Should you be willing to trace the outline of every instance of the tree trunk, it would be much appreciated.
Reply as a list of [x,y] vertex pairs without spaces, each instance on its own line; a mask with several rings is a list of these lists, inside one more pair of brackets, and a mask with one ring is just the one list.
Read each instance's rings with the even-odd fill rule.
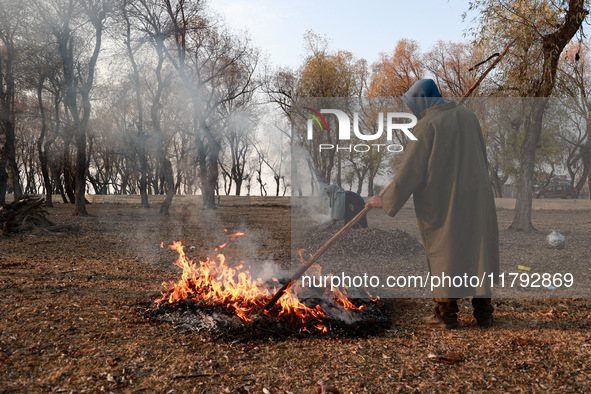
[[85,125],[80,125],[76,133],[76,148],[77,152],[76,157],[76,164],[75,205],[74,216],[87,216],[88,214],[86,207],[86,201],[85,197],[86,187],[86,176],[87,164],[86,147],[87,137]]
[[166,191],[166,196],[159,209],[159,213],[162,215],[169,216],[169,210],[174,194],[174,186],[173,171],[171,161],[164,156],[161,156],[161,160],[160,167],[163,172]]
[[[20,183],[19,171],[16,159],[15,132],[15,115],[16,111],[15,102],[16,95],[15,72],[13,65],[15,61],[17,52],[14,40],[9,37],[16,32],[8,30],[3,32],[2,47],[2,62],[0,70],[0,81],[1,85],[0,92],[0,128],[4,133],[4,146],[1,152],[4,157],[0,157],[0,160],[5,160],[5,166],[8,166],[7,171],[13,189],[14,197],[14,201],[18,201],[22,194]],[[7,28],[7,26],[2,27]]]
[[591,140],[588,140],[584,146],[580,148],[582,150],[581,155],[581,159],[583,166],[582,174],[575,186],[577,199],[581,192],[584,187],[588,177],[590,173],[591,155]]
[[140,143],[140,150],[139,154],[140,158],[140,187],[141,205],[144,209],[149,207],[148,192],[147,194],[148,184],[148,164],[147,157],[146,153],[145,140]]
[[547,99],[553,91],[559,59],[565,47],[580,28],[588,13],[585,0],[569,0],[567,9],[562,23],[553,32],[542,37],[543,63],[541,73],[538,77],[534,76],[528,77],[537,82],[532,91],[527,94],[534,97],[532,104],[532,110],[526,119],[528,123],[524,140],[521,146],[521,152],[519,178],[515,215],[510,229],[517,231],[531,231],[535,230],[531,222],[531,211],[533,188],[533,177],[536,151],[540,140],[543,114],[547,104]]
[[62,202],[67,205],[68,201],[61,179],[63,166],[62,164],[54,163],[50,164],[50,169],[51,175],[54,181],[53,184],[53,191],[57,192],[62,198]]
[[41,120],[41,130],[37,142],[37,147],[42,176],[45,190],[45,207],[53,207],[52,198],[52,193],[51,180],[49,175],[48,162],[49,160],[47,151],[51,143],[50,141],[45,141],[47,130],[47,124],[45,110],[42,97],[43,85],[45,78],[41,76],[37,88],[37,97]]
[[[157,156],[158,156],[156,173],[159,175],[155,177],[155,190],[163,187],[162,180],[168,185],[166,189],[166,197],[159,209],[160,215],[169,215],[169,210],[174,194],[174,183],[172,165],[170,161],[166,157],[166,152],[164,148],[164,138],[161,126],[159,112],[161,96],[165,86],[162,77],[162,68],[164,60],[164,42],[160,39],[156,39],[154,43],[158,56],[158,62],[155,71],[157,82],[157,88],[151,103],[150,114],[155,133],[157,140]],[[158,185],[158,178],[162,182]]]
[[64,177],[64,190],[71,204],[75,204],[74,181],[71,171],[69,154],[67,157],[67,161],[64,161],[64,169],[63,173]]
[[[307,161],[308,166],[310,174],[310,179],[311,195],[315,195],[315,183],[317,176],[314,166],[311,159],[308,158],[306,161]],[[325,182],[324,180],[320,180],[321,182]]]
[[337,152],[337,167],[336,184],[340,185],[338,186],[342,185],[342,154],[341,152]]
[[5,130],[5,144],[4,151],[9,168],[9,173],[14,196],[14,201],[16,201],[22,196],[22,190],[20,184],[20,179],[18,165],[16,159],[15,134],[14,124],[11,120],[4,120],[2,123]]
[[[218,179],[219,171],[218,167],[219,153],[218,149],[213,146],[210,146],[210,151],[207,157],[207,170],[205,179],[202,178],[202,183],[203,203],[206,209],[216,209],[215,195],[217,179]],[[210,142],[210,145],[214,145],[216,142]]]
[[[239,196],[242,190],[242,181],[243,181],[242,177],[239,178],[234,180],[234,185],[236,188],[236,195]],[[230,183],[232,179],[233,178],[230,178]]]
[[358,181],[357,194],[361,194],[362,192],[363,183],[366,175],[366,172],[364,171],[357,171]]
[[517,196],[514,219],[510,227],[511,230],[528,232],[536,230],[531,222],[532,195],[534,190],[533,185],[533,180],[536,152],[539,144],[542,128],[542,122],[545,109],[547,105],[547,99],[535,98],[531,102],[531,110],[530,114],[526,119],[526,133],[521,148],[520,168],[517,186]]
[[0,155],[0,206],[2,206],[6,204],[6,194],[8,186],[8,175],[5,168],[5,164],[3,159]]
[[52,185],[51,180],[49,175],[47,154],[45,153],[39,157],[44,185],[45,191],[45,203],[46,207],[53,207],[52,198]]
[[370,174],[368,177],[368,196],[370,197],[374,195],[374,182],[375,174]]
[[89,175],[88,180],[91,184],[94,189],[95,193],[96,194],[98,195],[103,194],[98,182],[93,176]]
[[291,196],[302,196],[302,190],[300,185],[297,165],[296,148],[296,129],[290,114],[291,133],[290,144],[291,164],[290,162],[291,170]]
[[502,193],[503,195],[501,180],[499,179],[497,171],[491,168],[490,174],[492,186],[495,193],[495,197],[500,198],[502,198]]
[[125,2],[122,7],[123,14],[126,24],[126,46],[128,57],[132,66],[137,109],[138,113],[137,123],[139,147],[138,148],[138,153],[140,164],[140,188],[141,206],[148,209],[149,205],[147,190],[148,184],[148,166],[146,150],[146,136],[144,135],[143,120],[143,109],[139,71],[131,45],[131,24],[127,12],[127,5]]
[[[589,197],[591,200],[591,128],[587,127],[587,141],[585,146],[585,150],[583,156],[583,160],[588,164],[586,165],[587,171],[587,186],[589,190]],[[577,193],[581,193],[579,189],[577,189]],[[584,186],[584,183],[581,187],[581,190]],[[586,178],[584,174],[582,178]]]

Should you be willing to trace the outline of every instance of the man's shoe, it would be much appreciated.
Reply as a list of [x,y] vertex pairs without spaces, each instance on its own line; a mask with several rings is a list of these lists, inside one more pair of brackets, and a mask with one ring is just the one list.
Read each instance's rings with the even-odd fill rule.
[[440,306],[438,305],[434,307],[434,315],[441,321],[441,325],[446,329],[449,330],[453,330],[458,328],[457,315],[453,313],[453,318],[448,320],[451,320],[451,322],[445,322],[441,313]]
[[477,320],[477,324],[482,328],[488,328],[492,326],[493,324],[493,318],[491,317],[489,318]]
[[440,314],[435,313],[433,315],[422,318],[421,321],[427,325],[434,327],[439,327],[444,328],[448,330],[452,330],[457,328],[458,327],[458,323],[457,322],[451,323],[445,323],[442,318]]
[[432,316],[428,316],[421,318],[421,320],[424,324],[432,326],[437,326],[443,324],[443,322],[440,317],[441,316],[434,315],[430,315]]

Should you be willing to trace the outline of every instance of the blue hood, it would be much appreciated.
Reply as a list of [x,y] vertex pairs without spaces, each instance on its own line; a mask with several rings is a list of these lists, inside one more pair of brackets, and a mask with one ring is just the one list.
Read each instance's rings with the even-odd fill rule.
[[402,97],[402,99],[409,108],[410,108],[417,118],[420,118],[420,114],[427,109],[436,106],[440,105],[445,103],[435,83],[432,79],[423,79],[414,83],[411,87]]

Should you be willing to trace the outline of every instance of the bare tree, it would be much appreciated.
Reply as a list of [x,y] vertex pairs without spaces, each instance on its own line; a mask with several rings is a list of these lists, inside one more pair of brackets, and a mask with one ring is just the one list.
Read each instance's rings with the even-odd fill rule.
[[[86,176],[88,168],[87,151],[87,132],[88,124],[91,114],[91,92],[94,85],[96,67],[101,48],[105,21],[113,5],[111,0],[53,0],[49,3],[35,0],[35,5],[38,11],[37,15],[53,36],[60,57],[64,83],[64,103],[72,120],[75,132],[76,159],[75,186],[75,215],[88,215],[85,204]],[[80,45],[80,40],[85,41],[89,40],[91,52],[86,56],[84,45]]]
[[424,55],[424,66],[426,70],[432,74],[442,94],[448,97],[462,97],[475,82],[477,75],[474,60],[482,57],[480,48],[472,44],[438,41],[429,52]]
[[[344,98],[338,106],[347,111],[354,101],[347,98],[362,96],[366,85],[367,65],[365,59],[358,59],[350,52],[341,50],[335,52],[328,50],[328,41],[312,32],[308,32],[304,37],[306,43],[308,54],[300,71],[297,83],[297,96],[303,98],[312,98],[306,100],[306,106],[336,105],[336,98]],[[308,151],[313,165],[309,167],[313,170],[312,178],[317,177],[320,182],[328,184],[334,182],[342,184],[342,164],[344,154],[337,149],[326,151],[321,153],[318,148],[321,143],[336,145],[338,141],[335,133],[316,133],[311,141],[300,137],[300,144]],[[300,115],[305,114],[300,104],[295,107]],[[327,119],[329,126],[336,121],[331,117]],[[337,174],[332,174],[335,169]]]
[[302,195],[302,191],[296,158],[298,138],[295,123],[295,119],[298,115],[294,109],[297,105],[298,94],[297,93],[297,76],[292,70],[286,69],[280,69],[272,71],[266,68],[263,72],[263,78],[262,89],[267,95],[269,101],[277,106],[283,113],[287,119],[290,125],[289,133],[283,132],[289,139],[290,155],[290,170],[291,176],[290,181],[291,191],[291,196]]
[[571,44],[565,51],[560,61],[557,85],[561,96],[566,96],[562,100],[566,108],[570,109],[568,118],[571,132],[563,137],[568,147],[568,153],[565,163],[572,182],[579,194],[585,183],[591,186],[591,103],[590,99],[591,91],[591,55],[588,42],[582,40],[577,44]]
[[[160,207],[160,214],[167,215],[175,192],[174,176],[172,163],[168,157],[165,145],[165,141],[161,118],[162,104],[162,98],[165,91],[170,85],[171,79],[170,74],[164,71],[167,50],[165,41],[172,35],[171,22],[166,7],[160,2],[153,0],[128,1],[128,17],[134,19],[137,24],[137,29],[150,43],[156,53],[156,63],[154,69],[154,75],[156,79],[156,85],[151,89],[150,112],[150,119],[154,134],[156,154],[156,175],[154,179],[154,190],[165,192],[166,197]],[[164,182],[157,184],[160,179]]]
[[30,86],[36,93],[38,115],[40,123],[40,131],[36,142],[37,152],[45,193],[45,205],[49,207],[53,206],[53,188],[50,173],[50,156],[52,147],[59,136],[62,94],[60,83],[59,60],[55,53],[49,50],[45,46],[37,44],[30,46],[27,56],[28,60],[27,72],[30,76]]
[[222,160],[220,160],[220,167],[222,171],[229,179],[228,193],[233,183],[235,188],[235,195],[241,195],[242,184],[246,175],[246,163],[252,142],[249,134],[251,133],[252,123],[246,114],[240,115],[235,112],[230,112],[224,130],[225,140],[230,158],[229,168],[226,169]]
[[135,51],[132,45],[132,24],[128,11],[130,0],[124,0],[120,5],[121,14],[123,18],[125,29],[124,27],[125,34],[124,38],[127,55],[132,67],[132,76],[134,84],[134,89],[136,98],[137,114],[136,124],[137,130],[137,144],[135,144],[140,164],[140,182],[139,189],[141,197],[141,201],[142,207],[149,207],[147,191],[148,179],[148,162],[146,148],[146,141],[148,137],[145,131],[144,122],[143,107],[139,68],[135,56]]
[[511,53],[502,61],[505,65],[504,72],[499,74],[505,79],[500,83],[507,91],[514,92],[523,97],[537,98],[527,102],[528,106],[524,107],[524,138],[520,145],[520,158],[515,215],[510,228],[519,231],[534,231],[531,221],[531,212],[534,177],[535,157],[541,140],[543,119],[549,97],[554,90],[558,65],[562,51],[579,30],[589,11],[586,0],[570,0],[563,2],[539,1],[526,1],[517,9],[512,1],[485,0],[471,2],[471,7],[480,11],[480,37],[489,42],[494,42],[502,46],[506,43],[518,39]]
[[19,58],[19,40],[23,35],[22,26],[26,19],[26,8],[17,2],[6,0],[1,0],[0,5],[0,130],[4,141],[0,149],[0,205],[5,204],[5,196],[7,189],[7,182],[10,178],[13,193],[16,201],[22,194],[18,167],[16,159],[15,133],[16,123],[16,90],[17,70]]
[[182,80],[193,106],[193,131],[196,137],[202,193],[204,206],[209,209],[215,208],[215,189],[219,174],[219,155],[222,148],[219,136],[220,125],[219,106],[226,102],[236,100],[242,96],[251,94],[256,88],[253,78],[259,54],[250,47],[248,40],[236,38],[222,28],[208,22],[200,2],[164,0],[173,29],[174,42],[167,52],[168,57]]

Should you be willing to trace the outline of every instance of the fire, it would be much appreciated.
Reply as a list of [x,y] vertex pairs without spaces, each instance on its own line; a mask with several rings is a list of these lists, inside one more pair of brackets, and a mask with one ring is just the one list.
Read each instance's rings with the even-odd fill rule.
[[363,305],[362,305],[358,307],[356,306],[349,300],[348,295],[345,289],[337,288],[333,289],[333,294],[337,302],[341,304],[345,309],[361,310],[363,309]]
[[[192,300],[205,305],[222,305],[231,310],[242,320],[246,322],[254,320],[250,315],[260,312],[265,304],[276,292],[276,288],[269,290],[261,278],[252,278],[250,272],[244,269],[244,262],[240,259],[240,265],[234,268],[228,266],[225,255],[221,251],[227,246],[228,242],[221,245],[216,248],[217,255],[213,259],[209,258],[196,262],[188,258],[185,253],[182,242],[175,240],[169,248],[176,251],[179,255],[177,260],[174,264],[183,270],[181,277],[177,282],[173,281],[162,283],[166,290],[162,298],[156,301],[156,305],[163,302],[174,303],[184,299]],[[298,291],[302,289],[297,285],[289,287],[271,311],[264,311],[269,315],[274,312],[277,316],[289,317],[293,320],[298,319],[303,323],[316,321],[312,326],[324,334],[329,329],[320,322],[327,313],[321,306],[316,305],[313,309],[305,305],[298,299]],[[357,307],[347,298],[346,291],[336,291],[333,298],[346,309],[354,309],[359,310],[363,307]],[[230,243],[245,233],[230,233]]]

